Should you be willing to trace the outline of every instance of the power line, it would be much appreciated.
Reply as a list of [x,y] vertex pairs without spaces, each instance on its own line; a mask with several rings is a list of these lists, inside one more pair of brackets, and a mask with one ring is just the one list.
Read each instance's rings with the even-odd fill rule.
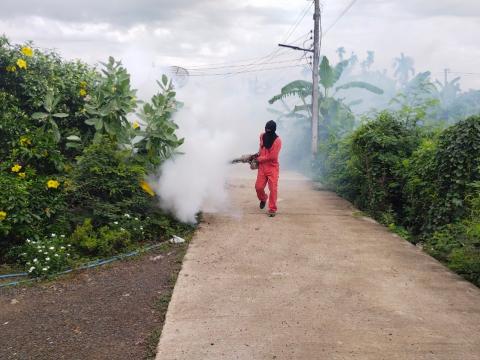
[[468,75],[475,75],[480,76],[480,73],[468,72],[460,72],[450,71],[448,72],[453,74]]
[[305,9],[301,15],[298,20],[294,25],[290,33],[282,42],[283,43],[287,42],[290,37],[294,32],[301,22],[305,17],[309,10],[310,10],[314,3],[312,0],[310,3]]
[[[240,67],[241,68],[245,66],[246,65],[233,65],[229,66],[224,66],[205,68],[200,69],[196,69],[184,68],[191,74],[196,72],[199,73],[205,73],[204,69],[205,70],[223,69],[227,68],[228,69],[232,69]],[[279,61],[265,63],[259,64],[261,65],[265,65],[283,63],[290,62],[298,60],[301,60],[302,58],[295,57],[290,59]]]
[[[450,71],[449,69],[448,73],[450,74],[465,75],[469,75],[480,76],[480,73],[470,72],[466,72]],[[435,72],[435,74],[442,74],[445,72]]]
[[[205,64],[201,65],[191,66],[183,66],[190,70],[213,67],[217,65],[221,65],[225,67],[230,67],[227,65],[235,65],[235,67],[242,67],[240,66],[248,67],[257,64],[263,60],[268,61],[281,54],[277,48],[267,55],[255,58],[248,59],[230,62],[222,62]],[[293,25],[288,29],[283,38],[284,40],[281,42],[286,42],[293,34],[310,9],[313,3],[310,3],[300,12],[295,21]],[[309,31],[291,42],[291,43],[295,43],[305,38],[310,32]],[[249,63],[242,64],[246,62]]]
[[[303,11],[301,11],[301,12],[297,19],[290,29],[286,34],[282,42],[287,42],[288,40],[293,34],[312,6],[313,4],[313,0],[311,3],[307,5]],[[269,61],[275,58],[275,56],[279,54],[279,52],[283,50],[278,48],[274,50],[267,56],[264,62]],[[245,67],[247,69],[251,68],[256,65],[261,65],[261,61],[257,61]],[[303,34],[302,37],[304,36]]]
[[302,67],[307,64],[298,64],[294,65],[284,66],[279,67],[265,68],[262,69],[244,70],[236,72],[224,73],[220,73],[200,74],[191,74],[188,76],[199,76],[197,77],[206,76],[204,77],[211,76],[217,76],[236,75],[246,73],[255,72],[259,72],[264,71],[281,69],[298,67]]
[[326,30],[323,34],[324,37],[340,20],[353,6],[356,2],[358,0],[352,0],[347,6],[339,15],[335,20]]

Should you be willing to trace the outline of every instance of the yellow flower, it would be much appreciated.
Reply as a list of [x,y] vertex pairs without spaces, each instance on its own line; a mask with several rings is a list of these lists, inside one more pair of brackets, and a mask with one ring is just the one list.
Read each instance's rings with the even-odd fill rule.
[[18,59],[16,63],[18,67],[18,68],[23,69],[27,69],[27,63],[26,61],[22,59]]
[[7,72],[16,72],[17,68],[16,67],[12,65],[13,66],[7,66],[6,69]]
[[12,166],[11,171],[14,172],[18,173],[22,168],[22,166],[18,164],[14,164],[16,165]]
[[87,91],[86,90],[82,88],[79,92],[80,96],[85,97],[87,95]]
[[135,129],[136,129],[140,127],[139,123],[136,121],[135,121],[132,126],[134,130]]
[[151,196],[155,196],[155,192],[153,190],[147,182],[142,180],[140,183],[141,188]]
[[31,145],[31,141],[28,137],[24,136],[22,136],[21,138],[20,136],[20,141],[19,141],[21,146]]
[[20,172],[22,173],[18,173],[18,176],[21,178],[25,178],[26,177],[26,173],[24,172]]
[[81,89],[82,88],[86,88],[87,86],[87,82],[85,81],[81,81],[80,84]]
[[49,188],[57,189],[58,188],[60,184],[57,180],[51,180],[53,179],[49,180],[48,179],[47,186]]
[[4,211],[0,211],[0,221],[6,220],[5,219],[7,215],[8,214]]
[[21,51],[24,55],[28,57],[32,57],[33,55],[33,50],[29,47],[23,47],[21,50]]

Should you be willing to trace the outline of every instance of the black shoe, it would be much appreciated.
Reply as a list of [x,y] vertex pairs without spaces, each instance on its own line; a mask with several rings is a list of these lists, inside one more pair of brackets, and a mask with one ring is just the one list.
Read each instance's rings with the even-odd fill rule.
[[264,209],[266,204],[266,202],[264,201],[260,201],[260,206],[259,204],[260,209]]

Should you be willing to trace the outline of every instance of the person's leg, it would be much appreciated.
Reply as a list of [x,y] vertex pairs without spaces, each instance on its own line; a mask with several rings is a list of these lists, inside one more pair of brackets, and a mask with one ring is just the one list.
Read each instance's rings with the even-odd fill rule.
[[263,172],[259,171],[258,170],[257,179],[255,185],[255,187],[258,199],[263,202],[266,202],[268,198],[267,194],[265,192],[265,187],[267,184],[267,178]]
[[278,174],[275,174],[275,173],[270,176],[268,176],[269,199],[268,203],[270,212],[276,212],[277,210],[277,201],[278,181]]

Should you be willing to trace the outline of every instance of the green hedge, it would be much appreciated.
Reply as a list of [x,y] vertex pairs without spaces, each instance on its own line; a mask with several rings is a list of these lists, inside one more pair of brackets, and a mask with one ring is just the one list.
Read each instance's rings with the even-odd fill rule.
[[[66,61],[54,52],[39,49],[30,44],[11,44],[4,36],[0,38],[0,155],[0,262],[19,262],[33,275],[48,274],[84,257],[106,256],[128,249],[139,242],[162,239],[186,228],[159,210],[158,200],[146,180],[164,160],[173,154],[182,142],[176,135],[177,126],[171,119],[178,106],[172,84],[164,75],[158,84],[161,90],[140,108],[130,81],[130,76],[122,64],[111,58],[101,66],[101,71],[79,61]],[[68,248],[68,254],[62,250]]]
[[434,132],[403,120],[400,113],[382,112],[374,119],[364,124],[346,138],[323,145],[321,154],[324,164],[319,178],[328,187],[336,191],[389,227],[408,236],[414,242],[423,241],[427,251],[447,264],[454,270],[478,284],[480,279],[480,116],[472,116],[440,132]]

